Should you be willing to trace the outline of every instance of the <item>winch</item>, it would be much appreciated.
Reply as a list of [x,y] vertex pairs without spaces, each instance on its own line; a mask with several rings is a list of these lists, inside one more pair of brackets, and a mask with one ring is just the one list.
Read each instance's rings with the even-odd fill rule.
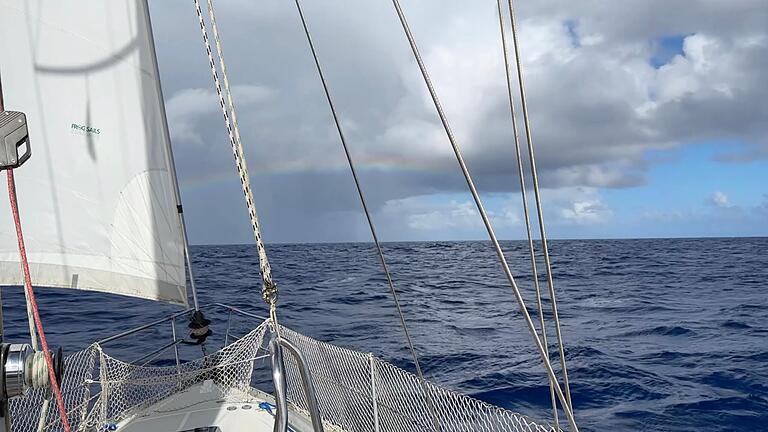
[[[35,352],[29,344],[17,344],[1,343],[0,348],[0,401],[6,401],[11,398],[25,394],[28,389],[49,388],[51,384],[44,355],[42,351]],[[60,384],[63,373],[63,350],[59,348],[51,353],[56,379]]]

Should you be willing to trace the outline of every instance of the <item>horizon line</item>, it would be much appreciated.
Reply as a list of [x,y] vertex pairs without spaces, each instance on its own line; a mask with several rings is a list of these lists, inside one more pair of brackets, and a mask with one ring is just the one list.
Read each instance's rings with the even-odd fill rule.
[[[724,239],[761,239],[768,238],[768,235],[756,235],[752,236],[701,236],[693,237],[689,236],[671,237],[632,237],[572,238],[561,237],[551,238],[547,238],[548,241],[593,241],[616,240],[691,240]],[[265,242],[266,244],[279,245],[322,245],[345,244],[372,244],[373,240],[367,241],[356,241],[309,241],[303,242],[287,241]],[[392,240],[380,241],[380,243],[445,243],[451,242],[453,243],[470,242],[490,242],[490,239],[447,239],[443,240]],[[247,242],[240,243],[198,243],[190,244],[190,246],[242,246],[255,245],[255,243]],[[522,238],[520,239],[499,239],[503,242],[512,241],[528,241]],[[540,242],[541,238],[535,238],[533,242]]]

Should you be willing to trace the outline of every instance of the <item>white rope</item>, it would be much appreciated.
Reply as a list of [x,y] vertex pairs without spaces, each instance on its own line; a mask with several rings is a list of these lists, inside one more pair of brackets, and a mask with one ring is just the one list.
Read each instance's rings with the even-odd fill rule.
[[26,360],[25,369],[30,372],[25,373],[25,384],[29,387],[34,389],[47,388],[49,385],[49,376],[47,370],[47,366],[43,351],[32,353]]
[[[29,372],[25,379],[27,386],[34,389],[49,389],[50,385],[50,380],[48,372],[47,365],[45,358],[45,353],[41,351],[37,351],[27,358],[25,367]],[[46,390],[42,403],[40,413],[38,420],[37,431],[40,432],[45,431],[46,421],[50,405],[50,398],[52,394],[51,390]]]
[[[44,353],[39,351],[39,347],[37,335],[31,303],[27,290],[24,290],[27,315],[31,346],[35,353],[30,357],[32,374],[33,379],[26,384],[35,388],[39,388],[48,387],[48,381],[47,365],[45,362]],[[46,391],[44,397],[39,415],[37,431],[43,432],[45,428],[45,423],[50,406],[50,400],[52,395],[52,391]],[[39,384],[45,380],[45,386],[34,386],[36,384]],[[40,377],[41,372],[45,377]]]
[[541,240],[546,270],[548,288],[559,351],[559,358],[563,376],[564,390],[568,408],[572,411],[571,397],[562,336],[551,265],[551,261],[548,248],[537,172],[530,123],[527,105],[520,52],[518,40],[516,19],[512,0],[508,0],[512,35],[517,69],[517,75],[527,143],[531,173]]
[[278,339],[281,337],[280,332],[280,326],[277,319],[277,314],[276,307],[275,303],[271,303],[273,304],[270,304],[270,317],[271,323],[274,328],[273,329],[275,335]]
[[[533,282],[535,290],[542,342],[546,356],[549,357],[549,352],[542,300],[537,267],[526,188],[524,171],[517,122],[517,118],[514,101],[508,49],[503,19],[502,0],[497,0],[497,6],[502,47],[503,53],[509,105],[513,131],[515,152],[522,204],[524,214]],[[559,422],[553,381],[549,378],[550,396],[555,427],[559,430]]]
[[30,339],[30,343],[34,351],[38,351],[39,349],[37,334],[35,327],[33,312],[31,302],[27,290],[24,290],[25,298],[26,309]]
[[[236,115],[219,36],[212,1],[208,0],[207,4],[216,46],[217,55],[222,74],[224,86],[223,91],[218,73],[199,0],[194,0],[202,36],[205,46],[212,76],[223,115],[242,189],[245,199],[255,239],[263,285],[262,290],[262,296],[267,303],[271,304],[277,301],[277,287],[272,278],[271,270],[262,236],[254,202],[245,156],[236,119]],[[226,102],[224,95],[226,91]]]

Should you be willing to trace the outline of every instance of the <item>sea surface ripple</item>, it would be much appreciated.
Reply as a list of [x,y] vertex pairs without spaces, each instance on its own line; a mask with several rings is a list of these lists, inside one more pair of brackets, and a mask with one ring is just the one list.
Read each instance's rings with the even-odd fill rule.
[[[554,276],[576,419],[583,431],[717,431],[768,430],[768,238],[717,239],[571,240],[550,241]],[[385,243],[385,252],[426,377],[444,386],[542,420],[551,421],[547,379],[510,288],[489,242]],[[376,355],[413,371],[395,309],[372,244],[276,244],[268,247],[275,279],[280,289],[279,317],[284,325],[321,340]],[[63,346],[70,352],[83,348],[95,340],[151,321],[180,308],[152,302],[97,293],[40,289],[39,301],[50,344]],[[192,247],[193,257],[201,303],[221,302],[265,315],[254,247],[246,245]],[[511,241],[502,243],[533,318],[538,322],[525,242]],[[24,339],[27,331],[22,291],[3,289],[7,338]],[[113,343],[110,353],[130,360],[150,351],[170,330],[162,328]],[[226,333],[227,315],[211,311],[215,341]],[[240,336],[256,323],[233,322],[229,333]],[[551,324],[548,333],[555,370],[560,371]],[[182,358],[192,358],[198,353],[184,347]],[[549,302],[545,303],[545,317],[552,323]]]

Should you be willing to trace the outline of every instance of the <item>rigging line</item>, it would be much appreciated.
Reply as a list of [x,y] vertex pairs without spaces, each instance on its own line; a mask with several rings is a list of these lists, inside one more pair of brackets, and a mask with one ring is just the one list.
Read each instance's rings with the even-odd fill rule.
[[[26,289],[24,292],[25,296],[26,309],[27,315],[28,327],[30,338],[32,349],[38,352],[39,348],[37,333],[35,329],[34,315],[33,315],[31,299]],[[22,266],[22,272],[23,270],[23,263]]]
[[[2,291],[0,288],[0,342],[1,344],[4,340],[4,336],[5,332],[4,327],[3,306],[2,297]],[[1,108],[2,107],[2,103],[0,100],[0,106]],[[0,113],[2,110],[0,107]],[[0,424],[2,424],[2,421],[0,421]]]
[[[549,359],[549,352],[546,328],[544,318],[542,300],[537,267],[526,188],[525,179],[517,121],[517,116],[515,108],[512,85],[512,78],[510,74],[510,68],[508,48],[504,25],[502,6],[502,0],[496,0],[504,61],[508,97],[514,140],[517,168],[528,243],[533,281],[537,300],[537,309],[540,323],[542,342],[545,354]],[[559,423],[556,398],[553,383],[550,379],[550,396],[553,412],[553,417],[556,429],[559,429]]]
[[[35,328],[34,315],[29,295],[26,289],[24,290],[28,325],[31,344],[34,351],[39,351],[39,347],[37,333]],[[46,392],[41,408],[37,431],[42,431],[44,427],[44,422],[47,415],[50,402],[50,392]],[[3,330],[2,301],[0,298],[0,342],[3,342]],[[2,85],[2,81],[0,78],[0,112],[4,112],[4,103]],[[24,262],[20,263],[23,273],[24,271]]]
[[[166,109],[161,109],[161,118],[163,125],[162,132],[165,138],[167,145],[163,146],[167,157],[167,167],[174,187],[173,191],[177,208],[178,222],[183,244],[184,257],[195,310],[199,310],[197,291],[189,248],[189,244],[185,219],[182,206],[180,189],[175,166],[175,162],[170,137]],[[157,56],[155,47],[154,34],[152,30],[151,18],[149,9],[148,0],[144,0],[143,5],[144,15],[150,40],[149,46],[155,77],[155,82],[160,104],[163,105],[164,101]]]
[[48,371],[49,382],[55,396],[64,431],[70,432],[70,426],[68,420],[64,402],[54,369],[52,356],[48,346],[38,308],[32,284],[30,272],[23,235],[19,210],[18,206],[14,174],[12,168],[7,169],[7,178],[9,199],[15,226],[20,257],[22,265],[24,280],[25,292],[28,296],[37,332],[45,359]]
[[[4,340],[4,336],[5,332],[4,327],[3,306],[2,297],[2,291],[0,288],[0,342],[1,344]],[[2,101],[0,101],[0,107],[2,107]],[[2,112],[2,108],[0,108],[0,112]],[[0,424],[2,424],[2,421],[0,421]]]
[[566,399],[569,408],[572,412],[571,398],[569,380],[566,365],[563,341],[551,266],[551,261],[548,248],[537,172],[531,130],[527,105],[518,38],[516,18],[513,5],[513,0],[508,0],[511,26],[521,104],[523,115],[532,180],[541,240],[546,270],[547,282],[551,303],[559,352],[559,356],[563,377],[563,381]]
[[548,357],[545,352],[522,296],[499,243],[468,169],[464,161],[456,139],[452,131],[431,80],[414,38],[398,0],[392,0],[401,24],[410,45],[413,55],[416,60],[441,122],[455,154],[458,163],[461,169],[494,248],[507,278],[512,288],[522,314],[551,381],[556,383],[555,390],[565,413],[572,431],[578,432],[578,428],[557,379]]
[[244,152],[236,119],[235,110],[228,79],[212,2],[208,0],[208,9],[215,40],[216,48],[227,97],[226,102],[213,56],[210,42],[199,0],[194,0],[202,36],[205,46],[212,75],[228,134],[247,207],[255,239],[259,260],[262,283],[262,296],[269,305],[276,303],[278,294],[277,287],[272,278],[271,269],[259,225]]
[[435,412],[426,384],[422,370],[405,320],[403,311],[376,231],[357,173],[354,162],[352,157],[332,98],[309,30],[308,25],[299,0],[295,0],[296,6],[311,53],[339,136],[358,194],[376,249],[381,265],[388,283],[389,289],[394,301],[404,335],[414,362],[418,377],[423,388],[435,430],[440,431],[440,424]]

